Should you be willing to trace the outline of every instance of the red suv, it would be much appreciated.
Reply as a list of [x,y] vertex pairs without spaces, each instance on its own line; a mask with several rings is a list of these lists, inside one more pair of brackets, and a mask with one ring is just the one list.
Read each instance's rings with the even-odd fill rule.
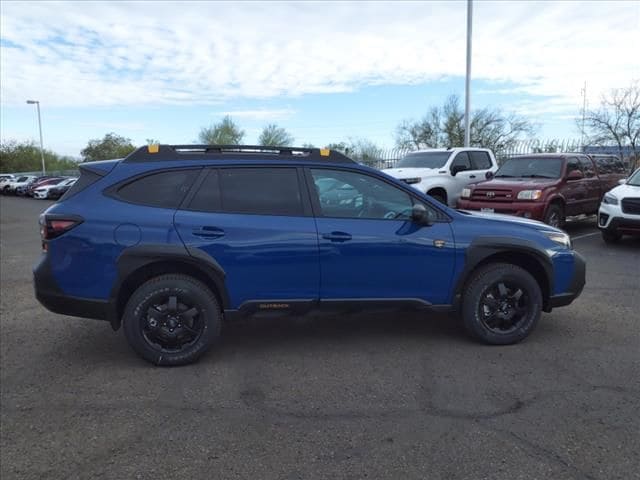
[[535,154],[510,158],[503,163],[492,179],[474,184],[464,189],[457,206],[462,209],[515,215],[542,221],[556,227],[563,227],[566,217],[584,214],[596,214],[603,194],[618,184],[618,180],[625,177],[623,167],[620,172],[607,171],[605,175],[599,171],[597,165],[589,155],[572,154]]

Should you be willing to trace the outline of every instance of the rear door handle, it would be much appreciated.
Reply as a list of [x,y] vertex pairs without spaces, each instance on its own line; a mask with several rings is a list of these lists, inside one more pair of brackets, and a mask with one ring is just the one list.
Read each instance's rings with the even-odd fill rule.
[[470,175],[469,178],[472,179],[476,178],[476,175]]
[[348,241],[352,239],[352,236],[349,234],[344,232],[334,231],[334,232],[322,234],[322,238],[334,242],[344,242]]
[[207,226],[198,227],[193,229],[192,232],[193,235],[204,238],[219,238],[225,235],[224,230],[217,227]]

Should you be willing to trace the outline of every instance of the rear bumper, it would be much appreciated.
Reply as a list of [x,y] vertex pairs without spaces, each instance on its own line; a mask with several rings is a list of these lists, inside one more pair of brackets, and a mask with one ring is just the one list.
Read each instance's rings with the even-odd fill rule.
[[79,317],[112,321],[115,311],[111,302],[104,300],[97,299],[81,298],[67,295],[60,290],[52,274],[47,254],[43,254],[41,258],[33,270],[35,295],[38,301],[46,308],[55,313]]
[[474,210],[479,211],[483,209],[492,209],[496,213],[512,215],[541,221],[544,219],[545,207],[545,203],[535,202],[514,202],[510,203],[504,202],[485,202],[473,200],[468,200],[460,199],[457,203],[457,208],[468,210]]
[[549,307],[554,308],[568,305],[578,298],[582,292],[586,283],[586,263],[583,257],[578,253],[574,251],[574,274],[567,291],[556,295],[552,295],[549,299]]

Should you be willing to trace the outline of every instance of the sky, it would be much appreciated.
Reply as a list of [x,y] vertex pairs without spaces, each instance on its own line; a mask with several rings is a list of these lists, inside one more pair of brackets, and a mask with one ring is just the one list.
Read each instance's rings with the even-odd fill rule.
[[[247,144],[255,143],[262,127],[273,122],[289,130],[298,145],[309,142],[317,146],[364,137],[387,149],[394,146],[396,128],[402,120],[416,120],[454,93],[464,101],[466,1],[428,2],[183,2],[155,1],[131,2],[17,2],[3,0],[0,6],[0,135],[3,141],[39,139],[35,106],[26,104],[27,98],[40,101],[45,148],[76,157],[89,140],[113,131],[140,145],[150,138],[171,144],[196,143],[200,129],[230,115],[243,128]],[[586,81],[588,106],[595,107],[603,93],[640,79],[640,0],[591,2],[473,1],[472,108],[490,107],[523,115],[537,126],[537,138],[578,138],[575,120],[583,106],[582,90]]]

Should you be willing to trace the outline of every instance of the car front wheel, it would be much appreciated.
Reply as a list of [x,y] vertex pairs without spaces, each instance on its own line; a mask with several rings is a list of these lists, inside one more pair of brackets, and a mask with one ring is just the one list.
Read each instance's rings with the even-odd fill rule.
[[619,241],[622,237],[623,236],[619,233],[615,231],[606,230],[602,230],[602,237],[606,244],[607,243],[615,243]]
[[193,362],[206,352],[219,336],[221,327],[222,315],[218,301],[212,291],[195,278],[181,274],[166,274],[152,279],[141,285],[133,294],[127,303],[123,317],[123,326],[126,338],[133,349],[144,359],[157,365],[185,365]]
[[532,275],[522,268],[513,264],[498,263],[487,265],[474,272],[466,287],[462,303],[462,316],[465,327],[471,335],[488,344],[503,345],[516,343],[527,337],[535,327],[541,315],[543,299],[540,287]]

